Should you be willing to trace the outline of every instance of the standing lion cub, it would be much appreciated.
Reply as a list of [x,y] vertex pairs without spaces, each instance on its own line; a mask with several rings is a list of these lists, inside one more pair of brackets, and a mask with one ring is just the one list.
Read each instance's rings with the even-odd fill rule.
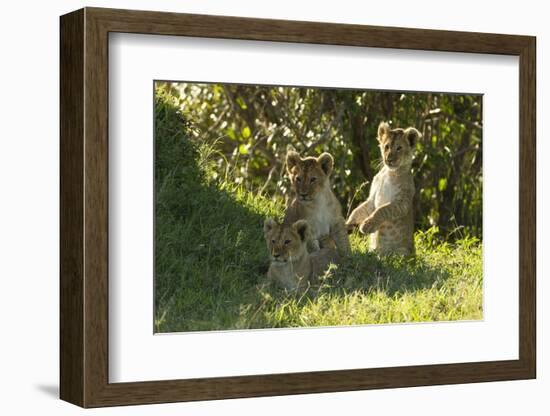
[[267,276],[269,281],[274,282],[288,290],[302,290],[307,288],[310,284],[315,283],[317,278],[325,272],[330,263],[337,263],[338,255],[334,245],[329,248],[330,244],[326,243],[326,247],[314,252],[309,253],[306,246],[311,231],[307,220],[299,220],[291,224],[278,224],[273,218],[267,218],[264,223],[264,235],[270,254],[271,262]]
[[350,245],[341,206],[331,188],[330,178],[334,163],[333,157],[328,153],[323,153],[318,157],[307,157],[303,158],[294,150],[289,150],[286,157],[287,170],[291,183],[291,193],[284,219],[284,224],[291,224],[301,219],[306,219],[310,227],[310,239],[308,243],[308,249],[313,252],[323,247],[319,242],[328,237],[335,242],[339,254],[344,256],[350,253]]
[[378,141],[383,160],[384,166],[374,178],[370,189],[369,198],[352,212],[346,223],[349,229],[359,224],[359,231],[364,234],[372,234],[373,250],[383,255],[394,253],[406,255],[414,254],[414,224],[413,201],[415,190],[411,169],[414,145],[421,136],[418,130],[412,127],[391,129],[387,123],[380,123],[378,130]]

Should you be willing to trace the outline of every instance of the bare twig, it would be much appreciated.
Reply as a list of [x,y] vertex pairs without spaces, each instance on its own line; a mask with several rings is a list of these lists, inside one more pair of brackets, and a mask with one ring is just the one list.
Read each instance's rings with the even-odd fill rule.
[[260,195],[264,195],[263,194],[271,181],[276,171],[277,171],[276,166],[273,166],[270,170],[267,178],[264,184],[260,190]]

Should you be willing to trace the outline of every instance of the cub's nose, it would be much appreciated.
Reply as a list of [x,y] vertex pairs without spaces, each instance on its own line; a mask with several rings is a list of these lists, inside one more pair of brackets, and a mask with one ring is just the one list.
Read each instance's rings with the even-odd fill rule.
[[304,198],[308,196],[308,194],[306,193],[300,193],[300,197]]
[[280,254],[278,253],[274,253],[273,256],[275,258],[279,258],[280,256]]

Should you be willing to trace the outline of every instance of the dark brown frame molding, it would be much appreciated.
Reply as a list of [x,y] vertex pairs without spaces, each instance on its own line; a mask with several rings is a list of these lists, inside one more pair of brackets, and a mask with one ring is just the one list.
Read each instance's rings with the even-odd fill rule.
[[[60,206],[60,398],[80,406],[89,407],[344,391],[385,388],[527,379],[536,378],[536,275],[536,171],[535,167],[536,87],[536,37],[524,36],[275,20],[92,8],[85,8],[60,17],[60,145]],[[519,56],[520,76],[519,107],[520,121],[518,150],[520,155],[519,286],[519,360],[281,374],[126,383],[109,383],[108,375],[108,37],[109,32],[115,32],[356,46],[511,55]]]

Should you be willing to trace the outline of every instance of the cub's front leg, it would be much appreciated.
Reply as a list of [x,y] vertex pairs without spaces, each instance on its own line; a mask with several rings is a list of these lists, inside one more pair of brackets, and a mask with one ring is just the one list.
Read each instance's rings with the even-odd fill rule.
[[374,177],[369,193],[368,199],[353,210],[345,224],[348,231],[349,232],[353,231],[353,229],[363,223],[368,217],[372,215],[375,210],[375,198],[380,186],[380,178],[379,174]]
[[360,232],[364,234],[368,234],[376,232],[384,221],[392,221],[405,216],[411,208],[412,202],[411,204],[412,198],[408,198],[408,195],[403,194],[394,201],[383,205],[374,210],[374,211],[360,226]]
[[373,212],[375,210],[373,197],[369,199],[361,204],[356,208],[352,212],[347,220],[345,224],[348,231],[352,231],[354,227],[355,227],[363,223]]
[[341,256],[346,256],[350,254],[351,250],[347,228],[343,218],[341,218],[341,221],[336,222],[331,228],[331,235],[336,245],[338,252]]
[[311,253],[314,252],[316,252],[320,250],[320,244],[319,240],[312,237],[311,237],[307,240],[306,245],[307,251]]
[[380,217],[377,217],[373,215],[371,215],[361,223],[359,227],[359,231],[363,234],[370,234],[376,232],[380,226],[382,221],[381,222]]

